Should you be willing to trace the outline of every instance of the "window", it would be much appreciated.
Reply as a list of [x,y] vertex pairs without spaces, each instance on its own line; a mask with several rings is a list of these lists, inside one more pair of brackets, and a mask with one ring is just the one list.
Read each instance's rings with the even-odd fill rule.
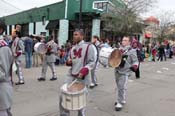
[[12,33],[12,25],[9,25],[9,35],[13,34]]
[[93,9],[103,11],[108,11],[109,7],[110,4],[110,7],[114,5],[110,2],[108,1],[94,1],[93,4]]
[[93,9],[101,10],[102,11],[106,11],[107,9],[107,2],[94,2],[93,5]]
[[45,25],[46,21],[46,16],[42,16],[42,25]]
[[36,34],[36,22],[34,22],[33,25],[34,25],[33,28],[33,34]]
[[46,36],[46,32],[40,32],[40,35]]

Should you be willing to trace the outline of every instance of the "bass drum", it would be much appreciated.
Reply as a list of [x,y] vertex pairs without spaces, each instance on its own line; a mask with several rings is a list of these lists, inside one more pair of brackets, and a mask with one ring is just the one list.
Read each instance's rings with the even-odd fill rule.
[[39,42],[35,44],[34,47],[35,52],[39,53],[40,54],[45,54],[47,52],[47,48],[46,44]]
[[99,59],[100,65],[101,63],[104,67],[105,66],[109,65],[109,57],[113,50],[113,48],[109,47],[108,48],[105,47],[101,48],[101,49],[99,53]]

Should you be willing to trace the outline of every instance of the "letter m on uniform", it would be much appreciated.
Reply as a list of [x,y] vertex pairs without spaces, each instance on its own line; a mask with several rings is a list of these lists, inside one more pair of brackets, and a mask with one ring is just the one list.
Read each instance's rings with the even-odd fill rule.
[[74,50],[74,55],[77,59],[77,57],[80,58],[81,58],[82,54],[82,48],[79,48],[78,51],[75,49]]

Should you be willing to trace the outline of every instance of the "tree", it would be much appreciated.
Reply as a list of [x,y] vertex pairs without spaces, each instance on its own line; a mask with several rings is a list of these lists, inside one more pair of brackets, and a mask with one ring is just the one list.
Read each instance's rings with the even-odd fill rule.
[[141,13],[147,12],[149,8],[153,6],[153,4],[157,1],[155,0],[125,0],[123,5],[119,7],[113,7],[111,11],[102,15],[102,21],[104,21],[104,29],[107,31],[113,31],[116,35],[120,35],[120,36],[124,35],[128,34],[127,35],[135,33],[140,33],[144,27],[144,25],[139,17]]
[[157,16],[160,21],[159,31],[158,38],[159,41],[163,41],[165,39],[163,38],[170,37],[172,33],[171,32],[174,27],[175,21],[175,16],[173,11],[162,11],[161,14],[160,14]]

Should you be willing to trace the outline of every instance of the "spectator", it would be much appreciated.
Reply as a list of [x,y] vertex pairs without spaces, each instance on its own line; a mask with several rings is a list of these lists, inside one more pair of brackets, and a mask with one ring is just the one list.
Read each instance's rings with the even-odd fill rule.
[[33,65],[34,67],[38,67],[39,63],[38,64],[39,54],[38,53],[34,51],[34,48],[35,44],[39,42],[38,39],[35,38],[37,37],[31,36],[33,39]]
[[163,61],[163,56],[166,62],[166,60],[165,49],[163,44],[161,44],[158,49],[158,55],[159,53],[158,61],[161,60],[159,61]]
[[25,54],[26,64],[26,68],[31,68],[32,66],[32,55],[33,45],[33,41],[30,35],[30,38],[29,35],[28,35],[25,40],[24,42],[25,50]]

